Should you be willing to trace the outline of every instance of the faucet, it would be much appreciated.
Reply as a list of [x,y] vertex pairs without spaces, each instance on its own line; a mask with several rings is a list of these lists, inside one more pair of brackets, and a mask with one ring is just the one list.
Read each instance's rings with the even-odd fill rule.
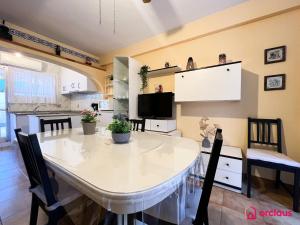
[[38,109],[40,106],[41,105],[37,105],[33,110],[34,114],[36,114],[38,110]]

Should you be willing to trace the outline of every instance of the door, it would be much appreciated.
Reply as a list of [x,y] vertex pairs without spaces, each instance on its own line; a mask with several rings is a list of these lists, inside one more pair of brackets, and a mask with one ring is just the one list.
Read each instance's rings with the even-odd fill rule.
[[8,68],[0,65],[0,143],[6,142],[8,140],[7,117],[7,109],[6,90],[6,85],[5,76],[7,69]]

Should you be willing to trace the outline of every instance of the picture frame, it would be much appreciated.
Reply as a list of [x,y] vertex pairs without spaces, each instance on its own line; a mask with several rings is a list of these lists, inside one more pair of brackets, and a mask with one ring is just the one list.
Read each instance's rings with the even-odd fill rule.
[[269,75],[264,77],[264,90],[267,91],[280,90],[284,90],[286,87],[286,75],[284,74],[278,74],[274,75]]
[[264,63],[266,64],[270,64],[275,63],[282,62],[286,61],[286,46],[278,46],[273,48],[265,49],[264,54]]

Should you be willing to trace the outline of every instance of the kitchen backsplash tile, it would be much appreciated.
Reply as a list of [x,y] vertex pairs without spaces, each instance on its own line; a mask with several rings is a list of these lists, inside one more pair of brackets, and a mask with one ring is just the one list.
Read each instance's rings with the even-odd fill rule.
[[38,111],[70,111],[71,109],[71,96],[58,95],[58,103],[56,104],[37,104],[17,103],[9,103],[8,106],[8,111],[16,112],[21,111],[32,111],[36,108],[35,107],[39,106]]
[[91,104],[94,103],[99,103],[99,102],[102,98],[102,94],[100,93],[85,94],[81,93],[73,93],[71,97],[71,109],[72,111],[76,111],[80,110],[87,109],[91,108]]

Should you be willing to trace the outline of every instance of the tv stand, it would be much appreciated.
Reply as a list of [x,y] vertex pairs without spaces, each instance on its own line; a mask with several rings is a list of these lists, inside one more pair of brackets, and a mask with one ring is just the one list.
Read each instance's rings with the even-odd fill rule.
[[171,132],[175,130],[176,130],[176,120],[174,119],[146,119],[145,125],[145,129],[149,131],[153,131],[166,133]]

